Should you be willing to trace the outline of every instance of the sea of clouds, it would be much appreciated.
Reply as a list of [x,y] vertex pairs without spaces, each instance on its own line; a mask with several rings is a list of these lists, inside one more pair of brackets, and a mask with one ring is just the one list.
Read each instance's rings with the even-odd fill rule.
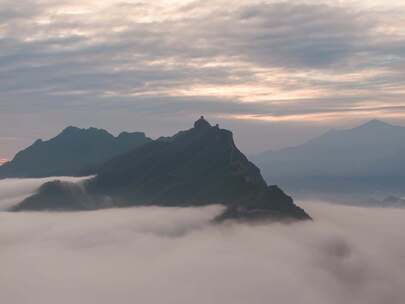
[[[258,225],[236,224],[214,225],[209,221],[222,211],[220,206],[200,208],[144,208],[114,209],[89,212],[65,213],[32,212],[20,213],[0,212],[0,303],[15,304],[35,303],[48,304],[82,303],[91,304],[117,303],[168,304],[261,304],[268,303],[289,304],[294,303],[307,304],[405,304],[405,244],[404,240],[405,222],[405,210],[362,208],[308,202],[302,205],[316,220],[307,223]],[[45,180],[2,180],[0,184],[0,206],[4,211],[19,199],[32,193]]]

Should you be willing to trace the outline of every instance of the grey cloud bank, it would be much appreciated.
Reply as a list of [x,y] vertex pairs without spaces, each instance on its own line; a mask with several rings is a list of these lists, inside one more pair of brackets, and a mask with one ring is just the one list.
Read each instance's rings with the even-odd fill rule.
[[405,302],[405,293],[401,284],[404,280],[405,248],[403,241],[405,214],[404,210],[376,209],[365,209],[317,203],[305,203],[305,207],[315,218],[315,222],[290,225],[277,224],[252,226],[237,224],[215,226],[208,222],[221,211],[219,207],[196,209],[160,208],[140,208],[79,213],[14,213],[0,212],[0,264],[0,289],[3,301],[9,304],[40,303],[135,303],[245,303],[283,303],[378,304],[382,303],[399,304]]
[[[167,124],[177,124],[174,130],[181,127],[179,120],[204,114],[236,121],[243,116],[291,122],[308,123],[317,122],[326,126],[372,116],[404,122],[404,67],[405,51],[403,5],[387,2],[377,7],[368,1],[283,1],[224,1],[220,0],[198,1],[155,1],[151,3],[135,1],[19,1],[0,0],[0,130],[0,156],[10,158],[17,149],[29,144],[32,138],[50,135],[48,130],[74,124],[87,127],[92,123],[105,128],[114,119],[115,128],[122,130],[132,123],[131,129],[141,126],[142,132],[165,133]],[[280,132],[266,148],[276,148],[285,132]],[[10,121],[19,121],[19,127],[10,127]],[[238,122],[241,128],[249,131],[249,125]],[[249,137],[242,137],[241,141],[249,145]],[[313,126],[302,126],[311,134]],[[297,143],[293,137],[289,143]]]

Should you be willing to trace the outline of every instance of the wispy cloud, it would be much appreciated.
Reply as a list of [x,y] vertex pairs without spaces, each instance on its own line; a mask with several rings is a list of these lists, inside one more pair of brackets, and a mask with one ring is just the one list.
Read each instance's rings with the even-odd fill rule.
[[[405,6],[399,3],[376,1],[255,1],[173,1],[163,0],[150,2],[130,1],[99,1],[53,0],[18,1],[1,0],[0,17],[0,108],[3,115],[28,113],[38,115],[51,111],[65,111],[67,120],[73,117],[69,112],[97,113],[101,107],[136,108],[139,115],[143,116],[155,111],[160,112],[159,106],[163,105],[171,117],[193,116],[202,109],[192,107],[195,100],[207,100],[202,111],[216,116],[248,119],[264,116],[284,121],[323,121],[327,111],[328,121],[335,121],[359,115],[359,105],[362,113],[383,118],[397,118],[403,120],[405,49]],[[179,116],[178,103],[185,105]],[[239,104],[255,102],[254,107]],[[235,113],[235,109],[246,109]]]

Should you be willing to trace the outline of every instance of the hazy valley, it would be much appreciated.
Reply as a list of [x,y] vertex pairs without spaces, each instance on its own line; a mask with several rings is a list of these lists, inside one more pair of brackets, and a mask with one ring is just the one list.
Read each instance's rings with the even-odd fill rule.
[[[116,209],[85,212],[61,213],[35,212],[20,213],[0,212],[0,257],[2,268],[0,279],[3,301],[12,304],[29,303],[33,296],[43,304],[80,302],[97,303],[133,303],[134,299],[146,303],[241,303],[263,303],[268,300],[284,303],[376,304],[383,303],[402,304],[405,300],[402,283],[405,278],[402,270],[405,265],[405,246],[402,240],[405,227],[405,210],[347,207],[322,203],[299,202],[314,217],[316,221],[291,224],[249,225],[240,223],[213,225],[210,221],[222,211],[220,206],[200,208],[160,208],[156,207]],[[20,182],[0,181],[2,189],[13,188],[16,196],[24,196],[32,191],[31,181]],[[7,198],[1,198],[0,206],[8,205]]]

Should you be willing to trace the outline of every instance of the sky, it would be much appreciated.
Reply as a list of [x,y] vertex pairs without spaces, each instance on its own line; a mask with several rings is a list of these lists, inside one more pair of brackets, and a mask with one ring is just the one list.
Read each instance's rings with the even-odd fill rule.
[[288,1],[242,0],[165,0],[147,1],[125,0],[0,0],[0,159],[9,159],[20,149],[30,144],[37,138],[50,138],[69,125],[105,128],[115,134],[121,131],[143,131],[153,138],[191,127],[193,121],[203,114],[212,122],[234,131],[238,145],[247,154],[301,143],[334,127],[349,127],[377,118],[405,126],[405,2],[389,0],[292,0]]
[[230,224],[214,225],[209,222],[222,210],[219,206],[200,208],[160,208],[156,207],[102,210],[90,212],[62,213],[38,212],[16,213],[1,211],[2,207],[10,206],[10,199],[26,196],[45,180],[0,180],[0,286],[2,302],[9,304],[41,303],[45,304],[96,303],[135,303],[201,304],[210,303],[233,304],[262,304],[271,301],[276,303],[301,304],[403,304],[405,300],[404,288],[405,246],[403,239],[405,224],[405,210],[384,208],[358,208],[320,203],[299,202],[315,220],[286,225],[280,224],[262,225]]

